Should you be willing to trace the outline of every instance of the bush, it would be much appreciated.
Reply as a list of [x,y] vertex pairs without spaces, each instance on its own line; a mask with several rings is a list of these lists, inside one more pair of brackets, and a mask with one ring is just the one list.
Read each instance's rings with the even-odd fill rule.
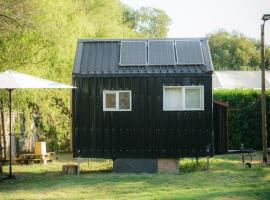
[[[261,105],[260,90],[237,90],[220,90],[214,91],[214,99],[229,103],[228,114],[228,121],[229,143],[229,149],[239,149],[242,142],[246,148],[262,149],[261,124]],[[267,95],[267,129],[269,134],[270,126],[270,114],[269,110],[270,104],[270,93],[268,90]],[[268,133],[268,142],[270,137]]]

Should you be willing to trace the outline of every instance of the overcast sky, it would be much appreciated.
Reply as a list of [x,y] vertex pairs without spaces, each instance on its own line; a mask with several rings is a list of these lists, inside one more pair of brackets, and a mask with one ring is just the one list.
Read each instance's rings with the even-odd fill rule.
[[[260,28],[261,18],[264,13],[270,13],[270,0],[120,0],[124,3],[136,9],[144,6],[148,7],[149,6],[162,9],[171,17],[172,21],[169,32],[168,37],[200,37],[220,29],[225,29],[232,32],[234,30],[243,33],[247,36],[260,39]],[[266,25],[265,30],[267,44],[270,44],[270,19]]]

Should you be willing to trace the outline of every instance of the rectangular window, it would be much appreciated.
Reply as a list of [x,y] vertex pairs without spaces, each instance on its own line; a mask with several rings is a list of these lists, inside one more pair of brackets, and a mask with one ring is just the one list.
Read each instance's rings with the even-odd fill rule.
[[105,96],[105,107],[108,109],[116,109],[116,93],[112,92],[107,92]]
[[185,108],[188,109],[202,109],[202,89],[197,87],[186,87],[185,90]]
[[122,90],[118,91],[108,90],[104,90],[103,93],[103,111],[131,111],[131,91]]
[[168,110],[182,110],[183,108],[183,102],[182,98],[183,90],[181,87],[169,87],[171,88],[166,87],[164,90],[164,101],[165,109]]
[[163,110],[166,111],[170,111],[189,110],[203,110],[204,108],[204,87],[202,86],[164,86],[163,89]]

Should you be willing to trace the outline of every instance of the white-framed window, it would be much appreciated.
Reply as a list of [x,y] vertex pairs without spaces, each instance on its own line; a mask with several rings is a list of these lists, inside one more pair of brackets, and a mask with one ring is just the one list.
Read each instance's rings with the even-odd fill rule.
[[191,110],[204,110],[204,86],[163,86],[163,110],[166,111],[172,111]]
[[129,90],[121,90],[117,91],[113,90],[104,90],[103,93],[103,111],[131,111],[132,103],[131,95],[131,91]]

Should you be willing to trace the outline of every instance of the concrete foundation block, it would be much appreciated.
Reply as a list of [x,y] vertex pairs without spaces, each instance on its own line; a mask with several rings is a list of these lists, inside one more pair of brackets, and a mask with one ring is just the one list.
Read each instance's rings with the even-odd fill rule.
[[122,158],[118,158],[113,161],[113,170],[114,172],[135,173],[158,173],[156,172],[165,173],[178,173],[179,171],[179,160],[177,159],[138,159]]
[[177,159],[158,159],[158,172],[163,173],[178,173],[179,171],[179,160]]
[[122,172],[139,173],[155,173],[157,170],[157,159],[136,159],[122,158],[118,158],[113,161],[113,171],[116,172]]

